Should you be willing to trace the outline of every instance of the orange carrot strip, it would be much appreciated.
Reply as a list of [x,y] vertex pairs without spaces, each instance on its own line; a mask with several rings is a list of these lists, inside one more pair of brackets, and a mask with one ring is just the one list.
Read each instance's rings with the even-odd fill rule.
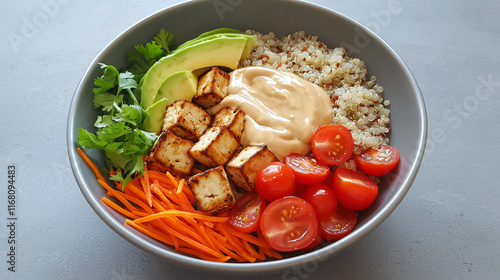
[[178,233],[176,236],[187,243],[192,247],[204,252],[210,255],[221,258],[222,257],[224,257],[224,255],[210,248],[209,247],[198,242],[193,239],[186,236],[182,234]]
[[261,258],[260,257],[259,254],[252,245],[248,242],[244,240],[242,240],[242,242],[245,248],[250,254],[253,257],[257,259]]
[[152,195],[150,185],[148,172],[147,165],[144,165],[144,172],[143,176],[140,177],[140,180],[143,187],[144,191],[146,195],[146,198],[148,202],[150,207],[152,207],[153,203],[152,202]]
[[156,180],[155,179],[152,185],[151,184],[151,189],[153,193],[154,193],[159,197],[161,201],[165,203],[169,209],[174,209],[181,208],[173,204],[172,203],[164,194],[161,190],[161,186],[159,182]]
[[132,227],[142,233],[148,236],[165,243],[171,245],[173,245],[173,242],[171,240],[167,239],[165,235],[161,234],[158,234],[140,225],[139,225],[128,219],[124,222],[128,225]]
[[129,201],[137,205],[149,214],[154,214],[155,212],[149,207],[148,207],[146,203],[145,203],[140,199],[132,195],[127,193],[123,193],[123,197]]
[[214,226],[214,223],[207,221],[203,221],[203,224],[208,227],[211,228],[215,227]]
[[124,209],[105,197],[104,196],[101,200],[107,205],[116,211],[125,216],[131,218],[135,219],[139,217],[135,215],[127,210]]
[[237,237],[247,241],[260,247],[269,248],[270,248],[269,244],[265,242],[265,241],[254,236],[253,235],[240,232],[231,227],[224,224],[218,224],[219,228],[224,228],[227,232],[229,235]]
[[230,250],[226,247],[226,243],[225,241],[221,242],[216,236],[216,235],[220,235],[214,231],[210,231],[209,229],[208,234],[208,236],[209,238],[218,249],[227,255],[236,260],[241,262],[245,261],[245,259],[234,252]]
[[217,248],[213,242],[208,235],[206,228],[207,227],[202,224],[199,224],[194,221],[194,224],[198,225],[194,227],[200,232],[202,237],[205,239],[212,249],[213,248]]
[[158,231],[159,236],[160,235],[167,235],[171,240],[175,249],[177,249],[180,245],[180,240],[175,236],[176,232],[172,230],[163,223],[163,221],[153,221],[149,224],[139,224],[142,226],[147,228],[151,228],[149,229],[154,232]]
[[[236,246],[232,243],[227,243],[226,246],[229,249],[234,251],[235,252],[245,260],[249,262],[255,262],[256,260],[255,258],[251,256],[242,248],[239,247],[241,246]],[[240,243],[239,245],[241,245]]]
[[[229,249],[234,248],[234,251],[239,255],[251,262],[255,262],[256,259],[249,254],[246,250],[241,242],[232,235],[230,234],[226,231],[226,227],[223,226],[223,224],[216,224],[219,226],[218,228],[225,237],[227,237],[229,244],[225,244]],[[228,246],[231,245],[233,246]]]
[[176,194],[179,194],[183,192],[183,189],[185,184],[185,180],[183,179],[182,178],[179,182],[179,183],[177,187]]
[[262,247],[258,247],[259,258],[260,260],[264,260],[266,257],[266,255]]
[[165,174],[167,177],[168,178],[169,178],[173,185],[177,190],[178,186],[178,181],[170,172],[166,172]]
[[182,190],[186,184],[185,180],[183,179],[181,179],[179,183],[179,186],[176,193],[179,198],[181,205],[180,205],[184,211],[194,212],[195,211],[193,207],[187,198]]
[[149,170],[149,176],[151,181],[158,181],[162,187],[172,190],[177,189],[177,184],[175,184],[175,186],[170,177],[166,177],[168,176],[164,173],[161,173],[153,170]]
[[208,256],[190,248],[180,247],[179,246],[178,250],[185,253],[196,256],[202,259],[209,261],[220,262],[225,262],[232,258],[228,256],[227,256],[220,258],[216,258]]
[[139,217],[143,217],[149,215],[149,213],[142,211],[130,211],[131,213],[135,215],[139,218]]
[[[169,227],[174,228],[176,231],[181,232],[192,237],[202,244],[207,245],[206,241],[196,232],[191,228],[184,223],[179,223],[176,217],[174,220],[170,216],[166,221],[162,220],[165,224],[169,220]],[[166,211],[160,204],[154,196],[152,201],[154,208],[162,212],[157,212],[157,214]],[[135,192],[143,197],[144,197],[144,194],[140,193],[140,189],[137,186],[133,185],[130,188],[132,192]],[[156,218],[151,218],[151,214],[150,216],[143,217],[134,221],[139,224],[140,219],[147,219],[152,220]],[[178,212],[184,213],[182,210]],[[171,210],[174,211],[179,211],[177,210]],[[168,215],[164,217],[168,217]],[[158,217],[161,218],[163,217]]]
[[269,248],[262,248],[266,255],[267,255],[274,258],[278,259],[282,259],[283,257],[282,255],[273,250]]
[[123,203],[126,208],[130,211],[137,211],[137,208],[131,205],[127,199],[122,196],[123,192],[120,192],[111,188],[108,183],[102,180],[98,179],[98,183],[103,187],[110,193],[115,197],[122,203]]
[[149,221],[160,218],[167,217],[175,216],[178,217],[190,217],[198,219],[206,220],[214,222],[224,223],[228,221],[230,219],[227,217],[220,217],[212,216],[196,213],[182,211],[178,210],[172,210],[167,210],[135,220],[136,223],[141,223]]
[[79,147],[78,146],[77,151],[86,164],[88,165],[95,174],[97,178],[103,180],[101,181],[106,181],[102,174],[100,172],[98,167],[94,164],[83,150]]

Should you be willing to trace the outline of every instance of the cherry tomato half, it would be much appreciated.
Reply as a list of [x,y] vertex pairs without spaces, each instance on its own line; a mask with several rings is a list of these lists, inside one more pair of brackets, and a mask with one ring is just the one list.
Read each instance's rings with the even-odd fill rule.
[[378,193],[378,186],[372,179],[361,173],[343,167],[339,167],[334,171],[333,190],[337,196],[338,203],[349,209],[358,211],[359,210],[363,210],[369,207],[375,199]]
[[289,196],[274,201],[269,204],[264,211],[261,218],[260,228],[263,236],[270,246],[276,250],[285,252],[299,250],[303,249],[310,245],[317,237],[318,223],[312,205],[305,200],[294,196]]
[[255,186],[258,193],[262,198],[269,201],[273,201],[280,198],[291,195],[293,194],[295,181],[294,173],[293,169],[283,163],[279,162],[272,162],[265,165],[257,172],[255,180]]
[[256,231],[259,228],[261,216],[267,204],[256,192],[250,192],[245,194],[240,198],[236,202],[232,209],[229,212],[229,223],[236,229],[241,232],[248,233]]
[[350,158],[354,149],[354,144],[352,136],[349,130],[342,125],[328,124],[320,127],[316,130],[311,139],[311,145],[313,154],[318,161],[330,166],[341,164]]
[[392,170],[397,164],[399,162],[400,156],[398,149],[396,147],[389,145],[382,145],[378,150],[371,148],[362,152],[361,154],[354,156],[355,161],[359,168],[364,172],[369,175],[376,176],[382,176],[386,174]]
[[335,211],[337,207],[337,198],[335,194],[332,189],[322,184],[318,184],[309,187],[305,192],[304,199],[310,203],[313,207],[315,211],[316,217],[320,220],[327,217],[332,215]]
[[350,233],[353,229],[357,221],[357,216],[355,211],[346,208],[340,205],[339,204],[334,214],[326,218],[322,219],[319,223],[323,239],[330,241],[335,241],[340,239],[344,237]]
[[318,228],[317,235],[315,239],[306,247],[302,249],[307,251],[311,250],[315,248],[320,244],[323,239],[321,230],[320,230],[318,226]]
[[312,185],[320,183],[325,180],[330,172],[330,170],[328,166],[319,162],[312,156],[306,155],[302,155],[297,153],[293,153],[285,157],[285,163],[289,166],[294,170],[295,180],[300,183],[308,185]]

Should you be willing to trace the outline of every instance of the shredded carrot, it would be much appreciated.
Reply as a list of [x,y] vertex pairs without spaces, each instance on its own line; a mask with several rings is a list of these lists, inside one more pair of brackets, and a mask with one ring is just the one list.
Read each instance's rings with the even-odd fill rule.
[[102,200],[104,203],[113,209],[121,214],[130,218],[137,219],[138,217],[138,216],[124,209],[105,197],[103,197]]
[[192,212],[195,211],[192,205],[191,204],[183,191],[185,188],[186,183],[184,179],[181,179],[178,185],[178,188],[176,193],[180,200],[180,203],[183,210],[186,211]]
[[144,168],[144,172],[143,176],[140,177],[141,183],[143,187],[144,191],[146,195],[146,198],[148,202],[150,207],[152,207],[152,196],[148,172],[147,165],[145,165]]
[[197,213],[188,212],[177,210],[165,210],[167,211],[157,213],[140,219],[135,220],[136,223],[141,223],[150,221],[155,219],[172,216],[177,216],[190,217],[198,219],[208,220],[208,221],[224,223],[228,221],[230,217],[220,217],[205,215]]
[[[144,175],[134,177],[123,190],[121,182],[115,182],[115,188],[110,186],[97,167],[79,147],[78,152],[84,161],[92,170],[98,179],[98,183],[106,190],[108,196],[116,198],[116,202],[103,196],[102,202],[117,212],[126,217],[125,224],[140,233],[171,246],[180,252],[197,257],[204,260],[218,262],[225,262],[231,259],[240,262],[254,262],[269,257],[279,259],[283,257],[273,250],[261,236],[240,232],[229,225],[228,211],[224,210],[215,215],[209,215],[196,210],[193,206],[195,200],[191,189],[184,179],[178,179],[168,172],[164,173],[148,169],[146,165]],[[111,169],[110,176],[120,171]]]
[[97,178],[103,180],[101,181],[105,181],[105,179],[101,173],[100,173],[99,169],[91,160],[83,150],[79,147],[76,149],[80,156],[84,161],[91,169],[95,174]]

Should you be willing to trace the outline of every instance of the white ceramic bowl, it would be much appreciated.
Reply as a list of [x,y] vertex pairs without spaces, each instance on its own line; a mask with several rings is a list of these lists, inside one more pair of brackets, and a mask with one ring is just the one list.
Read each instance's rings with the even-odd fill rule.
[[[372,32],[351,19],[334,11],[309,3],[298,1],[271,1],[263,0],[241,1],[228,1],[233,6],[218,6],[216,1],[206,1],[202,0],[183,3],[160,11],[146,18],[130,28],[113,40],[90,64],[79,85],[73,98],[69,113],[67,129],[67,142],[70,161],[77,182],[85,198],[98,215],[114,230],[125,239],[144,250],[168,261],[190,266],[194,268],[221,272],[254,273],[277,272],[308,261],[321,260],[344,249],[365,236],[387,218],[404,198],[416,175],[423,156],[426,140],[427,126],[425,105],[416,81],[403,61],[388,45]],[[229,27],[243,30],[252,29],[264,33],[273,32],[279,37],[301,30],[310,35],[316,35],[330,47],[343,46],[349,51],[348,55],[358,57],[365,61],[370,75],[375,75],[379,83],[384,86],[384,98],[391,100],[391,144],[400,149],[401,161],[395,170],[381,179],[379,195],[372,206],[358,215],[358,223],[352,233],[339,241],[329,244],[321,244],[316,250],[306,253],[296,253],[284,254],[285,259],[251,263],[215,263],[202,260],[176,252],[173,248],[151,239],[123,225],[125,218],[102,204],[101,198],[106,195],[105,190],[97,183],[94,175],[76,153],[78,128],[81,127],[92,130],[97,113],[92,104],[93,80],[101,74],[98,62],[122,67],[127,64],[126,52],[131,51],[136,44],[148,42],[161,27],[173,32],[177,43],[191,39],[203,32],[220,27]],[[104,167],[104,156],[98,151],[90,151],[89,154],[100,167]]]

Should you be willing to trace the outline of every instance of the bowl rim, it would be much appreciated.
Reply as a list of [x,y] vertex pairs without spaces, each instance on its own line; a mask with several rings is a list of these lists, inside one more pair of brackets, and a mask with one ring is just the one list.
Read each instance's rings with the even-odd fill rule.
[[403,184],[385,205],[371,218],[364,224],[355,230],[356,234],[351,234],[340,240],[310,252],[279,260],[250,263],[219,263],[207,261],[185,255],[179,252],[166,250],[146,240],[116,220],[92,193],[86,184],[83,175],[80,171],[78,161],[79,156],[76,151],[76,140],[73,136],[74,130],[79,128],[74,125],[76,110],[83,86],[89,79],[96,78],[89,76],[93,68],[108,51],[121,37],[125,36],[135,28],[159,17],[168,12],[191,5],[196,5],[198,1],[185,1],[169,6],[151,14],[140,20],[119,34],[98,53],[84,73],[78,85],[72,98],[68,113],[66,130],[67,150],[72,171],[79,187],[86,200],[97,215],[111,228],[122,237],[139,248],[149,253],[177,264],[192,266],[204,270],[232,272],[244,272],[262,273],[284,269],[312,260],[322,260],[348,247],[351,243],[364,237],[379,225],[395,210],[409,190],[416,176],[423,159],[427,138],[427,132],[428,128],[426,108],[423,96],[416,80],[407,66],[398,54],[382,39],[375,33],[355,20],[341,13],[315,3],[300,0],[296,2],[300,5],[306,5],[340,18],[359,28],[379,44],[387,50],[403,71],[409,82],[412,92],[417,100],[420,123],[420,129],[418,145],[415,158],[409,169]]

